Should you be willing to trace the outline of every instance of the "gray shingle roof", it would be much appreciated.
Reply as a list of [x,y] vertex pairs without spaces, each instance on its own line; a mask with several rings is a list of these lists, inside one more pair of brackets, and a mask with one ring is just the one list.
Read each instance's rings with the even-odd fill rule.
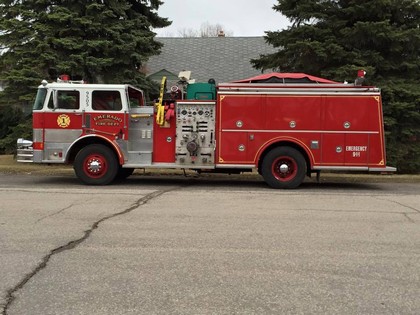
[[156,40],[164,44],[160,55],[151,57],[146,66],[147,71],[147,75],[151,75],[163,69],[165,69],[177,75],[181,71],[192,71],[191,79],[196,79],[196,82],[207,82],[209,78],[213,78],[219,83],[232,81],[247,78],[256,75],[261,74],[261,71],[253,68],[250,62],[251,59],[257,58],[262,54],[274,53],[276,49],[266,43],[263,37],[237,37],[177,38],[156,38]]

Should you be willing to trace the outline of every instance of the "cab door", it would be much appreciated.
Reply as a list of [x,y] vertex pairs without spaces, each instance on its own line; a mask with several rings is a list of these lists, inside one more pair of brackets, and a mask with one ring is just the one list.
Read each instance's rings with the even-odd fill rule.
[[44,151],[43,160],[52,161],[64,161],[66,157],[66,153],[71,144],[83,134],[83,113],[81,107],[82,94],[79,90],[68,88],[58,88],[50,90],[47,106],[44,112],[43,127]]
[[90,101],[87,102],[87,107],[84,113],[84,134],[96,134],[108,138],[112,141],[118,139],[122,139],[126,140],[128,138],[127,117],[127,106],[124,91],[119,89],[96,89],[91,91],[87,92],[88,97]]

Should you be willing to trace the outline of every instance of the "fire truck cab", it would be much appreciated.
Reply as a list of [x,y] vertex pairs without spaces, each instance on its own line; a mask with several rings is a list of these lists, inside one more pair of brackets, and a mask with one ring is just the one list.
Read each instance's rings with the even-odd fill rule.
[[44,81],[39,87],[33,109],[33,141],[18,139],[18,162],[51,163],[73,164],[76,175],[84,184],[99,185],[109,184],[116,178],[126,178],[137,168],[170,168],[191,169],[199,171],[237,173],[256,170],[261,174],[268,185],[274,188],[296,188],[301,184],[305,176],[322,170],[391,172],[397,170],[386,165],[381,96],[379,88],[337,83],[308,84],[304,83],[224,83],[216,86],[213,82],[191,84],[173,87],[167,91],[163,79],[159,99],[154,106],[146,106],[142,90],[129,85],[86,84],[60,80],[52,83]]

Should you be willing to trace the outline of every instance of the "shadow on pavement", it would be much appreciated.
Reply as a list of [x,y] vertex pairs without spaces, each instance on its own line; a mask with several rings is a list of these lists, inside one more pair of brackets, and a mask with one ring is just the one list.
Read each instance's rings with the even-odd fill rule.
[[[153,186],[153,189],[157,189],[172,186],[192,186],[196,188],[202,188],[218,190],[223,189],[265,189],[268,191],[276,191],[268,186],[261,177],[257,176],[242,177],[237,175],[200,175],[196,176],[192,175],[185,176],[179,175],[138,175],[136,174],[124,180],[115,182],[110,185],[104,186],[88,186],[91,187],[102,187],[107,189],[128,187],[133,188],[137,187],[142,188]],[[296,189],[291,191],[297,192],[307,190],[317,191],[322,190],[353,190],[382,191],[393,190],[393,185],[363,182],[350,182],[334,180],[323,180],[319,183],[312,179],[309,179]],[[76,177],[68,176],[41,176],[43,177],[33,176],[33,183],[52,185],[57,188],[70,187],[77,187],[82,188],[86,186],[79,181]]]

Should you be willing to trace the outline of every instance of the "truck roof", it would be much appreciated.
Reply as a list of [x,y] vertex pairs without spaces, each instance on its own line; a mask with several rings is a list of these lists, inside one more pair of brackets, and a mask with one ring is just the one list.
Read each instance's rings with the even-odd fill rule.
[[58,88],[56,89],[64,88],[85,89],[93,89],[98,90],[102,89],[106,90],[113,89],[126,89],[129,87],[136,90],[140,91],[142,90],[138,88],[128,84],[92,84],[76,82],[53,82],[49,83],[45,81],[43,81],[39,88]]

